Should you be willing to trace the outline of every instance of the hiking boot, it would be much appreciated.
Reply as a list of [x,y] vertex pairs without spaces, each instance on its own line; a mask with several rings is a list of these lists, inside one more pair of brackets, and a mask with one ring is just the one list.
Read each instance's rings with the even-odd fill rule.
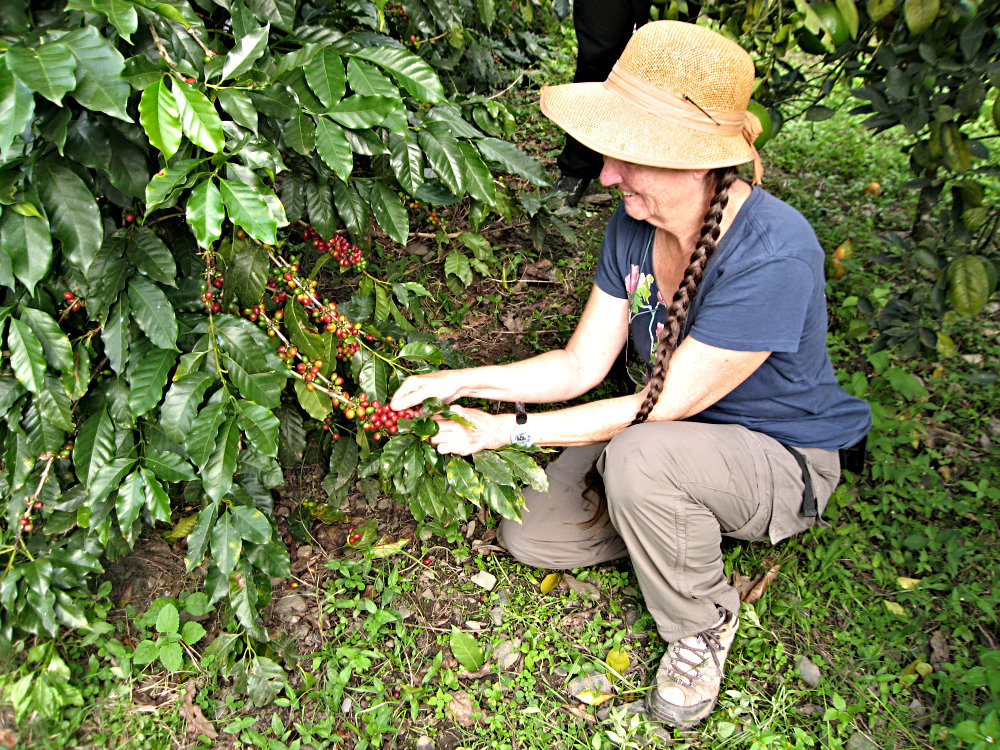
[[563,174],[555,184],[553,192],[566,193],[565,204],[568,207],[575,207],[585,194],[592,180],[589,178],[581,178]]
[[719,694],[724,664],[739,625],[738,615],[724,610],[722,616],[717,624],[698,634],[682,638],[669,644],[658,669],[652,688],[646,695],[646,713],[649,718],[683,729],[693,727],[710,714],[716,704]]

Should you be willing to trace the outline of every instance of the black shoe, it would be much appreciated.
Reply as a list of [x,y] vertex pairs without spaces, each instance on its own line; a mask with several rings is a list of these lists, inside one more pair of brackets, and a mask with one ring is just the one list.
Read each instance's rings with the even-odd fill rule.
[[563,174],[555,184],[553,192],[566,193],[565,206],[574,208],[585,194],[592,180],[589,178],[581,178]]

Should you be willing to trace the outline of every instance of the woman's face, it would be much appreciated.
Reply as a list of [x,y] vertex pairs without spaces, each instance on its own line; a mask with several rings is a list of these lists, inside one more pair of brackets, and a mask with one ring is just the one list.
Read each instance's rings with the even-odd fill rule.
[[672,229],[691,218],[700,223],[704,214],[706,170],[685,170],[653,167],[626,162],[606,155],[599,180],[605,187],[617,187],[622,193],[626,211],[634,219],[647,221],[655,226]]

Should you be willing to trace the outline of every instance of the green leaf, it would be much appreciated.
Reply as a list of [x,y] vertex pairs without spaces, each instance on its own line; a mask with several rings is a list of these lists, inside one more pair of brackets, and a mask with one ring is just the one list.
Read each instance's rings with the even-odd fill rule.
[[252,237],[265,244],[275,244],[277,223],[271,212],[265,199],[257,190],[240,182],[220,178],[220,192],[231,221],[244,229]]
[[160,479],[167,482],[191,481],[197,477],[194,470],[182,457],[175,453],[153,449],[147,449],[143,460],[144,464]]
[[332,169],[343,180],[347,180],[353,168],[353,153],[340,125],[324,117],[316,117],[316,149],[324,163]]
[[196,372],[185,376],[172,384],[160,409],[160,424],[168,438],[181,443],[184,441],[195,417],[204,394],[215,378],[205,373]]
[[[231,514],[227,512],[217,520],[211,532],[211,543],[210,547],[213,561],[223,574],[227,577],[234,570],[241,554],[243,541],[241,536],[237,530]],[[252,585],[248,581],[246,585]]]
[[237,422],[240,428],[246,435],[248,443],[261,453],[268,456],[276,456],[278,447],[278,433],[280,425],[278,418],[267,409],[250,401],[236,400]]
[[436,366],[440,365],[443,360],[443,355],[438,347],[428,343],[420,341],[411,341],[402,347],[399,353],[400,358],[412,361],[426,361]]
[[136,322],[153,344],[163,349],[171,349],[175,347],[178,329],[173,307],[163,292],[151,281],[141,276],[137,276],[129,283],[128,296]]
[[153,662],[158,656],[159,652],[155,642],[147,639],[139,642],[136,646],[133,655],[133,663],[138,666],[144,666]]
[[130,537],[131,528],[138,517],[141,510],[145,505],[145,497],[142,479],[138,471],[134,471],[120,485],[115,503],[116,512],[120,528],[127,538]]
[[341,55],[329,48],[324,48],[320,53],[316,55],[306,64],[304,71],[307,83],[313,92],[326,107],[330,107],[344,96],[346,85],[346,79],[344,65]]
[[975,255],[960,255],[952,260],[945,272],[948,284],[947,299],[953,310],[966,317],[974,317],[983,309],[990,294],[990,281],[985,260]]
[[149,469],[141,468],[140,473],[143,480],[143,490],[145,506],[153,518],[162,522],[169,523],[171,519],[170,499],[159,481]]
[[259,509],[243,506],[232,506],[230,513],[234,526],[245,541],[257,544],[267,543],[271,538],[272,530],[271,525],[266,516]]
[[53,375],[46,375],[44,388],[36,397],[36,403],[43,421],[63,432],[71,432],[75,427],[72,418],[72,405],[69,397],[58,378]]
[[465,192],[464,177],[465,179],[464,164],[465,158],[455,138],[443,132],[435,136],[428,131],[421,131],[418,135],[419,143],[431,166],[449,190],[458,195]]
[[151,213],[162,204],[167,202],[175,192],[182,188],[192,170],[205,160],[199,159],[185,159],[176,162],[154,174],[145,187],[146,213]]
[[132,236],[127,248],[128,257],[142,273],[157,282],[171,286],[176,286],[175,279],[177,272],[176,264],[173,256],[165,244],[154,231],[147,227],[142,227]]
[[490,483],[510,486],[515,483],[511,468],[499,455],[492,451],[481,451],[473,456],[473,461],[476,469]]
[[445,468],[446,477],[449,485],[457,494],[478,504],[483,488],[481,481],[475,473],[471,464],[462,457],[454,456],[448,462]]
[[311,117],[302,112],[300,112],[286,123],[283,135],[285,143],[295,151],[305,156],[309,156],[315,148],[315,125]]
[[140,98],[139,111],[140,122],[151,144],[163,153],[165,159],[169,160],[176,152],[179,147],[183,132],[178,105],[163,77],[158,82],[147,87]]
[[375,182],[371,194],[371,207],[379,226],[388,234],[390,238],[401,244],[406,244],[409,231],[408,215],[404,206],[395,191],[380,182]]
[[291,0],[247,0],[246,5],[258,20],[267,22],[290,34],[294,30],[298,3]]
[[77,174],[55,158],[48,158],[37,164],[34,171],[35,183],[48,218],[52,234],[59,239],[68,258],[85,274],[102,243],[104,233],[98,206],[92,192]]
[[46,363],[42,345],[31,329],[26,323],[13,318],[10,322],[8,341],[11,363],[16,379],[30,392],[36,394],[40,393],[44,387],[44,378],[46,370]]
[[398,47],[380,46],[371,46],[354,53],[356,57],[371,61],[388,72],[395,80],[413,96],[424,102],[436,103],[444,100],[444,90],[434,69],[420,57],[413,53]]
[[219,507],[219,503],[211,503],[199,512],[194,528],[187,537],[187,554],[185,558],[185,564],[188,572],[194,570],[202,561],[210,539],[209,535],[214,527],[216,517]]
[[372,401],[377,400],[383,403],[388,400],[388,378],[391,373],[391,367],[382,359],[372,355],[363,363],[359,376],[359,384]]
[[190,84],[184,83],[172,78],[171,83],[174,97],[180,116],[183,132],[193,143],[209,152],[216,153],[223,149],[225,140],[220,117],[213,105],[203,93]]
[[225,217],[225,210],[220,191],[209,178],[202,182],[192,190],[186,205],[186,220],[194,232],[199,247],[206,249],[220,238],[222,224]]
[[253,65],[263,54],[267,50],[270,31],[269,24],[261,28],[256,29],[240,37],[238,42],[227,54],[221,73],[220,80],[224,81],[230,78],[236,78],[250,70]]
[[906,0],[903,4],[904,17],[911,34],[917,36],[931,27],[940,10],[940,0]]
[[72,371],[75,365],[72,349],[68,338],[59,325],[50,315],[38,309],[22,307],[21,312],[22,317],[28,324],[43,348],[45,361],[62,371]]
[[306,412],[315,419],[322,421],[331,412],[332,408],[331,402],[329,397],[321,392],[316,390],[308,390],[307,384],[296,378],[294,387],[299,403]]
[[459,279],[467,286],[471,284],[473,279],[472,272],[468,257],[458,250],[453,250],[445,259],[444,269],[446,274],[450,274],[455,276]]
[[338,179],[334,179],[332,185],[334,199],[336,208],[338,213],[351,233],[356,236],[363,234],[369,215],[368,205],[362,197],[352,185]]
[[423,170],[423,153],[418,144],[402,136],[391,134],[389,139],[390,157],[390,164],[397,179],[402,187],[412,196],[424,181]]
[[331,188],[327,181],[314,178],[306,181],[304,185],[306,208],[310,222],[322,238],[329,238],[337,231],[337,224],[331,197]]
[[399,98],[399,90],[392,82],[375,67],[352,57],[347,62],[347,76],[352,90],[357,94],[365,95],[395,97]]
[[184,652],[180,644],[175,641],[166,640],[159,643],[158,650],[158,655],[161,663],[166,670],[171,673],[179,672],[183,665]]
[[177,634],[179,629],[179,613],[176,607],[173,603],[167,602],[160,610],[156,617],[155,627],[157,632],[164,635],[170,635]]
[[542,492],[547,492],[549,488],[548,478],[544,470],[527,454],[514,450],[504,450],[496,452],[511,468],[515,476],[520,480],[529,484],[532,488]]
[[77,85],[75,74],[76,59],[66,46],[58,42],[49,42],[34,48],[10,47],[5,54],[7,68],[29,90],[37,92],[57,105],[61,105],[63,96]]
[[101,338],[104,345],[104,352],[113,370],[120,375],[124,373],[129,358],[130,336],[131,306],[128,297],[121,297],[112,307],[102,327]]
[[258,304],[265,292],[267,280],[270,269],[270,262],[266,251],[250,241],[241,242],[237,239],[233,244],[233,256],[229,261],[226,268],[226,286],[228,291],[233,294],[243,307],[252,307]]
[[516,145],[494,138],[484,138],[477,141],[476,146],[486,160],[492,162],[500,164],[508,173],[519,175],[529,180],[532,184],[543,187],[547,187],[551,184],[542,165]]
[[484,653],[471,634],[460,631],[456,626],[452,625],[452,630],[450,638],[450,646],[453,656],[467,672],[476,672],[481,668],[485,660]]
[[246,92],[234,89],[220,88],[217,92],[217,101],[224,111],[237,123],[256,133],[258,128],[258,114],[253,102]]
[[228,494],[233,484],[233,475],[236,471],[240,434],[235,419],[229,419],[220,430],[219,438],[214,451],[203,472],[202,479],[206,494],[213,500],[218,500]]
[[496,187],[494,179],[489,169],[480,157],[479,153],[473,145],[461,140],[458,145],[463,157],[464,183],[467,191],[472,197],[492,205],[496,199]]
[[192,646],[202,639],[206,635],[207,631],[200,623],[191,620],[184,623],[181,632],[181,638],[187,645]]
[[24,85],[17,81],[6,67],[2,59],[0,59],[0,157],[5,158],[9,156],[9,150],[16,137],[22,134],[34,116],[34,98],[32,94]]
[[51,232],[48,222],[44,219],[31,216],[23,216],[13,211],[5,212],[0,223],[0,253],[5,253],[10,260],[10,269],[16,277],[27,289],[30,295],[34,293],[35,285],[47,274],[52,258]]
[[126,61],[109,41],[103,38],[94,26],[86,26],[72,31],[60,38],[60,43],[64,44],[76,58],[76,85],[72,92],[72,97],[89,110],[109,115],[130,123],[134,121],[126,112],[127,101],[132,88],[120,78]]
[[160,401],[170,371],[177,362],[177,351],[154,347],[137,363],[130,379],[129,405],[134,417],[138,418],[145,414]]
[[225,418],[226,404],[218,401],[212,401],[201,410],[193,421],[184,441],[185,448],[190,459],[199,467],[204,468],[214,453],[218,441],[219,429]]
[[89,484],[101,466],[106,465],[115,453],[115,430],[114,425],[106,409],[102,408],[89,416],[80,427],[74,441],[73,460],[76,475],[83,484]]
[[117,29],[119,35],[126,41],[131,43],[130,35],[138,29],[138,15],[134,7],[129,0],[93,0],[93,9],[107,15],[109,23]]
[[326,114],[347,128],[356,129],[370,128],[383,123],[385,119],[396,106],[396,100],[387,97],[354,95],[345,98],[329,108]]
[[520,509],[524,503],[523,497],[518,490],[510,486],[487,483],[484,488],[484,499],[491,510],[506,519],[520,521]]

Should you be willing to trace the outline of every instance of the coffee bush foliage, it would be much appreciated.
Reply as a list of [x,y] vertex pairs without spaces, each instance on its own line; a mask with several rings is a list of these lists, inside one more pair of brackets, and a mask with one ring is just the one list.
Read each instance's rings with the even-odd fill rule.
[[[427,290],[414,280],[375,278],[366,268],[375,235],[388,250],[406,243],[410,228],[406,202],[432,206],[465,201],[472,225],[493,211],[509,215],[519,206],[512,188],[496,181],[493,173],[515,173],[520,184],[547,185],[541,166],[506,140],[514,120],[503,106],[473,91],[494,82],[477,61],[485,55],[525,56],[534,44],[530,1],[501,27],[493,1],[313,4],[297,0],[75,0],[41,3],[13,0],[0,9],[0,487],[0,641],[92,626],[78,596],[109,559],[127,554],[147,527],[185,543],[188,570],[204,567],[208,599],[227,602],[243,633],[267,641],[259,613],[270,599],[270,577],[289,575],[288,554],[273,517],[271,489],[282,484],[282,466],[299,460],[311,428],[329,453],[328,500],[310,505],[326,521],[358,481],[370,495],[385,492],[411,508],[415,516],[447,523],[463,519],[474,504],[517,518],[522,484],[544,485],[544,476],[528,455],[510,448],[467,459],[440,457],[425,440],[435,429],[432,414],[450,415],[444,403],[397,415],[383,405],[405,375],[457,362],[456,355],[415,329]],[[461,240],[474,253],[450,259],[458,278],[484,268],[489,244],[469,232]],[[317,279],[333,270],[351,282],[345,299],[327,300]],[[465,75],[446,89],[436,68],[455,70],[468,58]]]

